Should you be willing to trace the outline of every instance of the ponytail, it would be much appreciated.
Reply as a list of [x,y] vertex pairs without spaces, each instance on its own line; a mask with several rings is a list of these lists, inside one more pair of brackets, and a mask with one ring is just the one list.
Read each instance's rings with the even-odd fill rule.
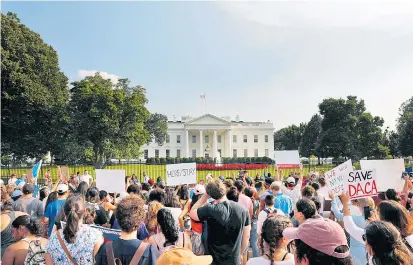
[[79,228],[79,224],[82,222],[84,214],[84,201],[82,197],[78,195],[71,195],[66,201],[63,208],[66,218],[66,225],[63,231],[64,236],[65,240],[69,243],[74,243],[76,236],[77,231],[78,233]]

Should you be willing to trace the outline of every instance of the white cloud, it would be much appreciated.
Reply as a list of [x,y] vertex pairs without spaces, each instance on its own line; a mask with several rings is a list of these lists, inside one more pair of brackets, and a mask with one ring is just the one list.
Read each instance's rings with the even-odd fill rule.
[[105,79],[110,79],[114,85],[115,84],[116,84],[120,78],[119,76],[105,72],[94,70],[79,70],[77,74],[78,79],[82,79],[86,77],[87,76],[94,76],[98,71],[100,75],[101,76]]

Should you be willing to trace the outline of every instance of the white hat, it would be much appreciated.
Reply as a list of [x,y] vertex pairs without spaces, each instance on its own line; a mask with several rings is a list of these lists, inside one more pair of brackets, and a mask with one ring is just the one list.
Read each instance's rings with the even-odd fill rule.
[[18,189],[20,189],[21,190],[26,183],[23,181],[21,181],[18,185]]
[[288,177],[286,180],[287,183],[290,184],[295,184],[296,182],[295,183],[295,178],[293,177]]
[[68,191],[68,186],[65,184],[59,184],[57,187],[57,192],[60,193],[64,193]]

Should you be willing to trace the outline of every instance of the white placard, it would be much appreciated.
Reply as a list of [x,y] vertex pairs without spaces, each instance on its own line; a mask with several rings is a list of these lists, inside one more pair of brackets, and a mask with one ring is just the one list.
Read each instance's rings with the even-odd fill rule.
[[298,150],[287,150],[289,151],[283,150],[285,151],[275,151],[275,159],[277,167],[282,168],[299,168],[300,164],[299,154]]
[[375,169],[370,169],[372,170],[366,169],[368,170],[359,170],[351,172],[349,174],[347,177],[347,189],[350,199],[354,199],[374,196],[378,194],[376,178],[376,173]]
[[378,191],[385,191],[388,189],[394,189],[399,192],[403,190],[404,180],[400,179],[405,169],[404,164],[404,159],[389,159],[387,160],[360,160],[360,165],[362,170],[371,169],[375,169],[376,171],[377,187]]
[[194,184],[197,182],[196,175],[196,163],[182,163],[180,164],[170,164],[166,165],[166,181],[168,186],[174,186],[182,184]]
[[340,195],[346,191],[346,186],[348,174],[353,171],[352,161],[348,160],[340,165],[325,173],[325,179],[327,186],[334,194],[336,196]]
[[125,192],[125,177],[126,175],[125,170],[115,170],[101,169],[97,169],[95,170],[96,174],[96,185],[99,190],[104,190],[108,192],[108,193],[117,192],[118,194],[122,192]]

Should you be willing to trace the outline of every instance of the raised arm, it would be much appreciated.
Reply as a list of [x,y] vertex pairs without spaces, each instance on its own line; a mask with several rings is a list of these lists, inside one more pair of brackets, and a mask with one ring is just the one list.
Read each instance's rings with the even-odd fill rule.
[[195,204],[191,209],[190,214],[190,218],[191,218],[196,221],[200,221],[198,215],[197,210],[205,204],[209,198],[209,195],[205,194],[195,203]]
[[364,232],[364,229],[359,228],[354,222],[351,216],[350,210],[349,207],[349,196],[346,194],[342,194],[340,197],[341,200],[343,205],[343,216],[344,226],[347,232],[355,239],[360,242],[364,244],[363,236]]
[[185,225],[184,218],[188,213],[188,207],[184,207],[184,208],[181,213],[178,219],[179,221],[180,229],[181,227],[182,231],[185,231]]

